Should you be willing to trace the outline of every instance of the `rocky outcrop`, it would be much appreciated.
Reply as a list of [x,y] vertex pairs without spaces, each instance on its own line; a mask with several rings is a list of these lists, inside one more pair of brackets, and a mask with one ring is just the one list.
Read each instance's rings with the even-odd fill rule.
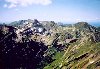
[[[97,31],[97,28],[91,25],[90,25],[86,22],[79,22],[73,25],[80,31],[77,32],[80,32],[80,36],[86,36],[91,37],[91,40],[95,42],[100,42],[100,33],[98,29]],[[84,33],[84,34],[83,35],[83,33]],[[78,34],[77,33],[77,35],[78,35]]]
[[94,32],[96,33],[92,33],[91,36],[91,40],[94,42],[100,42],[100,32]]
[[46,30],[40,22],[36,19],[33,20],[30,19],[26,20],[20,20],[20,26],[19,24],[20,28],[18,26],[16,32],[19,36],[19,34],[26,35],[30,35],[36,33],[38,33],[43,34]]

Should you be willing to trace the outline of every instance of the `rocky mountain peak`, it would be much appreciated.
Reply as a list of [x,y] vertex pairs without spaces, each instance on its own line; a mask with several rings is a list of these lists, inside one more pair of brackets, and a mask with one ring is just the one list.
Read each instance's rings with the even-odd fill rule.
[[88,28],[90,25],[86,22],[79,22],[75,24],[74,23],[75,27],[82,28]]
[[97,32],[97,28],[91,25],[86,22],[79,22],[73,25],[78,29],[82,31],[83,30],[84,31],[93,32]]
[[88,25],[88,23],[86,22],[79,22],[76,24],[84,25]]
[[38,23],[40,22],[36,19],[34,19],[33,23]]

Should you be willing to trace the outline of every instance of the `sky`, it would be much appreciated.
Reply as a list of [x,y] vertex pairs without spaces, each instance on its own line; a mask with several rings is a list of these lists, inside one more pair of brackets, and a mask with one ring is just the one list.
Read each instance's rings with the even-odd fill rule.
[[50,21],[65,22],[71,22],[86,21],[100,21],[100,0],[0,0],[0,22],[7,22],[19,20],[26,19],[38,19],[40,21]]

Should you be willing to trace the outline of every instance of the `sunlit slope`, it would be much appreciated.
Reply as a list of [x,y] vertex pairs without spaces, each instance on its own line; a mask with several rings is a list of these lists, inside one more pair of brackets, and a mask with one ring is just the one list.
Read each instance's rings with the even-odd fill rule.
[[[74,43],[68,46],[67,50],[62,54],[64,55],[54,61],[50,64],[49,64],[45,67],[43,68],[46,69],[87,69],[85,68],[89,69],[93,69],[97,67],[98,67],[98,66],[100,62],[100,42],[98,43],[94,43],[90,41],[92,40],[86,39],[83,40],[83,38],[81,42],[81,40]],[[55,55],[56,57],[59,55]]]

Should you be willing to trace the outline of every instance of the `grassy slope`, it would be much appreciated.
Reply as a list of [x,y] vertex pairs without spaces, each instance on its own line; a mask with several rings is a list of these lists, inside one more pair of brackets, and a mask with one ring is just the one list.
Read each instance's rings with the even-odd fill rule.
[[83,69],[81,68],[86,69],[86,68],[91,69],[95,68],[98,66],[96,64],[100,62],[100,43],[92,43],[92,42],[88,40],[84,40],[83,42],[78,41],[75,43],[71,44],[65,52],[66,53],[57,53],[57,55],[55,55],[56,59],[55,61],[54,61],[50,64],[43,68],[46,69]]

